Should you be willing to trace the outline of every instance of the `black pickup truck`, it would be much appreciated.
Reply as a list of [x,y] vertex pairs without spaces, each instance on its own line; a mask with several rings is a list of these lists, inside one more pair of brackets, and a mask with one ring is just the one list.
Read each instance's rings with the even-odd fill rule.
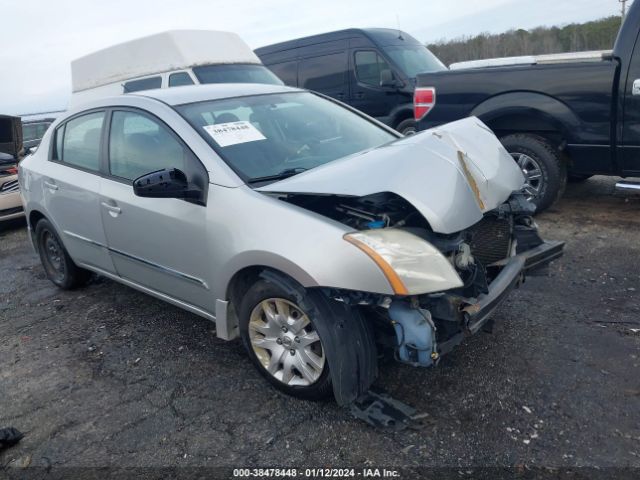
[[[521,167],[527,179],[527,188],[539,211],[547,208],[563,193],[567,179],[580,180],[598,174],[640,178],[640,42],[639,37],[640,5],[640,1],[633,3],[618,35],[613,51],[592,57],[576,55],[574,60],[561,61],[562,55],[534,63],[451,70],[417,75],[414,97],[414,111],[419,131],[468,116],[476,116],[491,128]],[[640,189],[640,183],[618,182],[618,188]]]

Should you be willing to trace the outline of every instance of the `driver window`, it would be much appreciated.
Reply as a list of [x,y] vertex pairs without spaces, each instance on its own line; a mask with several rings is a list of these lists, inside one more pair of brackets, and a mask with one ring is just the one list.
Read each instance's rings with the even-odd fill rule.
[[147,173],[167,168],[175,168],[185,171],[185,163],[188,154],[185,149],[165,126],[145,115],[129,111],[115,111],[112,116],[109,145],[109,168],[112,175],[129,180],[133,180]]
[[355,63],[356,75],[359,82],[369,85],[379,87],[381,81],[380,72],[384,70],[390,70],[389,66],[383,58],[373,51],[359,51],[355,53]]

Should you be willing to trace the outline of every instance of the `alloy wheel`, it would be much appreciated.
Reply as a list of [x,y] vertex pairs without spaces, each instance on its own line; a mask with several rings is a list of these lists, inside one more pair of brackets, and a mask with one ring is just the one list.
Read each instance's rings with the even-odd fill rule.
[[534,199],[540,195],[542,188],[544,179],[543,178],[542,170],[539,163],[533,158],[527,154],[516,152],[511,152],[511,155],[522,171],[525,177],[525,185],[524,190],[527,194],[529,200]]
[[323,373],[326,363],[325,353],[319,336],[307,314],[299,307],[291,301],[281,298],[270,298],[262,301],[255,306],[250,316],[248,329],[251,346],[262,367],[271,375],[282,383],[291,386],[308,386],[316,382]]

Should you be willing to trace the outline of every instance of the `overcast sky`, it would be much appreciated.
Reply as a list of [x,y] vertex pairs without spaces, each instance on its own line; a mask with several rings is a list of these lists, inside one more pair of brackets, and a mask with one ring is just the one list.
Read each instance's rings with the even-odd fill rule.
[[239,33],[253,48],[297,37],[350,27],[399,27],[424,42],[486,32],[500,32],[513,28],[530,28],[541,25],[560,25],[594,19],[619,13],[619,0],[283,0],[45,0],[0,0],[0,10],[3,20],[0,34],[0,113],[20,114],[65,108],[70,94],[70,60],[116,43],[168,29],[196,29],[229,30]]

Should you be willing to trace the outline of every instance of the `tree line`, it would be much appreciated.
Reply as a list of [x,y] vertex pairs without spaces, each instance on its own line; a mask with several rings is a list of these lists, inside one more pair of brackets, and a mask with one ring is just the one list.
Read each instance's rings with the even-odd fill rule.
[[580,51],[612,49],[616,37],[621,24],[621,19],[618,15],[580,24],[573,23],[562,27],[538,27],[531,30],[517,29],[498,34],[483,33],[475,36],[466,36],[447,41],[443,40],[428,45],[429,49],[447,65],[456,62],[489,58]]

